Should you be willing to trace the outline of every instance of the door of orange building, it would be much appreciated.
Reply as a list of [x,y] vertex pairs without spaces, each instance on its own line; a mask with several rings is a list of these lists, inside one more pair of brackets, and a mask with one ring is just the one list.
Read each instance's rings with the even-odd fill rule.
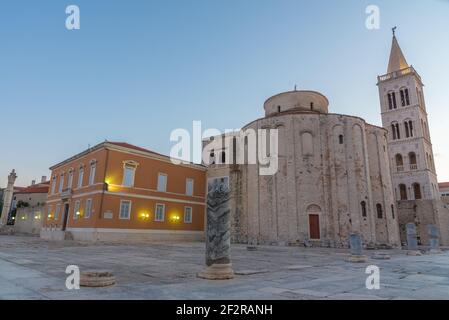
[[67,202],[64,206],[64,213],[63,220],[62,231],[65,231],[67,226],[67,223],[69,215],[69,205]]

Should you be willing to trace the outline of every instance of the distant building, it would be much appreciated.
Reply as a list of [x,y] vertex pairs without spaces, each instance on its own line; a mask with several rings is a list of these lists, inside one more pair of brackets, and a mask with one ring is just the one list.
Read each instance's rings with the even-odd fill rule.
[[449,182],[445,182],[443,183],[439,183],[439,188],[442,201],[447,205],[449,205]]
[[91,241],[100,240],[198,240],[203,239],[205,220],[205,187],[206,168],[200,165],[188,164],[174,165],[169,157],[125,143],[103,142],[52,167],[51,182],[47,200],[41,237],[47,239],[70,239]]
[[39,234],[42,226],[42,220],[47,196],[49,188],[49,182],[44,182],[42,184],[32,185],[17,192],[14,195],[16,209],[15,216],[14,231],[18,233]]

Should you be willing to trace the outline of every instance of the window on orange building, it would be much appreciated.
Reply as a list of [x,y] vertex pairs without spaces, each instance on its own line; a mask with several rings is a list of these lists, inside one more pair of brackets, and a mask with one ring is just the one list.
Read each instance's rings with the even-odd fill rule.
[[80,188],[83,186],[84,172],[84,168],[82,167],[80,167],[79,171],[78,182],[77,187]]
[[59,192],[60,194],[63,190],[64,182],[64,173],[62,173],[60,177]]
[[59,216],[61,208],[61,204],[58,203],[56,206],[54,218],[54,220],[58,220],[59,218]]
[[86,205],[84,218],[88,219],[89,218],[91,217],[92,211],[92,199],[87,199],[86,201]]
[[167,175],[162,173],[159,173],[158,176],[158,181],[157,190],[160,192],[166,192],[167,184]]
[[73,219],[77,220],[80,214],[80,202],[78,199],[75,203],[74,208],[74,212]]
[[192,207],[185,207],[184,210],[184,223],[192,223]]
[[187,179],[186,180],[186,195],[191,196],[193,196],[194,182],[194,180],[189,178]]
[[130,219],[131,211],[131,201],[127,200],[122,200],[120,204],[120,211],[119,218],[122,219]]
[[89,181],[89,185],[93,185],[95,181],[96,169],[96,162],[94,161],[91,162],[90,170]]
[[135,173],[137,165],[133,162],[125,162],[124,165],[123,184],[123,186],[128,187],[134,187]]
[[54,194],[55,194],[56,190],[56,180],[57,180],[56,176],[53,176],[52,180],[52,184],[51,193]]
[[155,219],[155,221],[161,222],[164,221],[165,217],[165,205],[163,204],[156,204]]

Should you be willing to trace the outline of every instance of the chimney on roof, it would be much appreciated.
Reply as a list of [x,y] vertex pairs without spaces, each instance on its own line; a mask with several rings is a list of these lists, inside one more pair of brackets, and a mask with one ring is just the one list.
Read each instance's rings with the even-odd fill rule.
[[42,176],[41,181],[41,183],[43,183],[47,181],[47,176]]
[[32,180],[31,184],[33,187],[36,183],[36,181],[34,180]]

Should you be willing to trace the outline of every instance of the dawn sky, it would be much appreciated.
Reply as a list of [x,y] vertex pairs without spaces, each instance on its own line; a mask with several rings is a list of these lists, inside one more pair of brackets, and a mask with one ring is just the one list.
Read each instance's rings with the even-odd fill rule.
[[[1,41],[0,78],[0,117],[2,128],[0,158],[0,186],[5,186],[8,173],[14,167],[19,175],[16,185],[22,186],[49,173],[50,166],[104,140],[124,141],[167,154],[173,144],[169,139],[171,130],[178,128],[191,129],[193,120],[201,120],[204,128],[238,128],[263,115],[263,102],[272,95],[295,88],[315,90],[326,95],[330,102],[330,112],[360,116],[370,123],[381,125],[379,98],[376,84],[378,75],[386,73],[391,43],[391,26],[398,26],[397,37],[408,62],[414,66],[424,81],[426,102],[439,181],[449,181],[449,150],[447,120],[449,116],[449,1],[436,0],[340,1],[258,0],[156,0],[34,1],[14,0],[0,3],[0,37]],[[78,5],[81,12],[81,29],[70,31],[65,28],[65,8],[72,4]],[[380,9],[380,30],[368,30],[365,26],[367,5],[378,5]]]

